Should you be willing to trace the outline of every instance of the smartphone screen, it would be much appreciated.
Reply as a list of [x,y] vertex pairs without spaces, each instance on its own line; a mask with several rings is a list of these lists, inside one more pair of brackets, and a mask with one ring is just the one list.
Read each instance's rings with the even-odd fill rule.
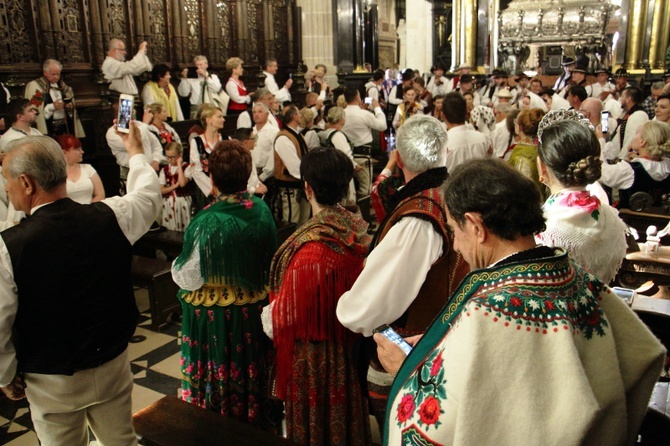
[[396,332],[392,328],[385,324],[372,331],[375,333],[380,333],[388,339],[397,345],[408,355],[412,350],[412,346],[408,343]]
[[609,112],[605,111],[604,110],[601,114],[601,130],[604,134],[608,132],[608,124]]
[[119,110],[117,120],[117,131],[124,133],[129,133],[129,125],[132,115],[133,108],[134,102],[133,96],[122,94],[119,99]]
[[627,288],[617,287],[612,287],[612,291],[625,303],[629,306],[631,306],[635,298],[636,294],[635,290]]
[[368,97],[366,97],[364,101],[366,103],[364,104],[371,105],[372,103],[372,98]]

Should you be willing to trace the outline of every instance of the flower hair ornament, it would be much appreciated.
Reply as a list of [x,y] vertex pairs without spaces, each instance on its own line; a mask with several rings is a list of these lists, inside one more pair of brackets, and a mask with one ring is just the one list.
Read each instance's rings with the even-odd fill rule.
[[542,144],[542,135],[545,129],[557,122],[564,121],[575,121],[587,127],[593,132],[595,128],[591,125],[590,121],[577,111],[564,109],[559,109],[557,110],[552,110],[545,114],[538,126],[538,130],[537,134],[539,143]]

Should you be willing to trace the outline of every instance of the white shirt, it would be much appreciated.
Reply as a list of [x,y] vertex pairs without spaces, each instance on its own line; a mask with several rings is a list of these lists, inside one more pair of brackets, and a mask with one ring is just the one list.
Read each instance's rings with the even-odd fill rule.
[[[130,243],[134,244],[147,230],[160,213],[162,205],[162,201],[157,176],[143,155],[134,155],[130,161],[130,171],[128,175],[127,189],[128,193],[122,197],[117,196],[108,198],[101,202],[111,208],[115,215],[120,228]],[[6,386],[11,382],[16,373],[17,365],[14,346],[11,340],[11,333],[18,307],[18,292],[10,256],[4,241],[0,239],[0,386]],[[38,206],[30,212],[36,211]],[[73,274],[78,273],[73,269]],[[38,207],[50,205],[46,204]]]
[[486,137],[481,133],[462,124],[447,131],[447,166],[448,172],[452,172],[454,168],[469,159],[486,158],[488,155],[489,143]]
[[[193,179],[202,192],[206,197],[209,196],[212,189],[211,181],[209,175],[204,172],[200,158],[200,154],[197,147],[197,139],[200,139],[204,143],[205,151],[210,155],[214,147],[209,147],[204,134],[196,137],[191,141],[189,149],[191,169],[191,172]],[[222,140],[222,136],[217,133],[218,138],[217,142]]]
[[[270,117],[266,123],[259,132],[257,126],[253,126],[254,134],[257,138],[252,154],[252,158],[257,168],[263,169],[260,175],[260,181],[264,181],[268,178],[274,175],[274,156],[273,151],[274,145],[274,141],[279,129],[271,125],[270,124]],[[269,162],[271,158],[273,162]],[[270,166],[272,170],[269,169]]]
[[30,129],[29,135],[27,135],[21,131],[17,130],[13,127],[10,127],[0,138],[0,150],[6,153],[9,143],[15,140],[23,138],[27,136],[45,136],[38,130],[32,127]]
[[66,185],[68,197],[74,201],[81,204],[90,204],[93,198],[94,186],[91,178],[96,174],[96,170],[91,165],[82,163],[80,165],[80,175],[76,182],[69,179],[67,179]]
[[140,50],[130,61],[122,62],[110,56],[106,57],[102,65],[101,69],[105,78],[111,82],[109,89],[120,93],[131,94],[138,94],[137,86],[133,77],[142,74],[143,72],[152,70],[152,65],[146,54]]
[[509,141],[510,135],[506,123],[505,119],[500,122],[496,124],[492,136],[493,156],[500,158],[502,158],[507,150],[509,146]]
[[441,256],[443,248],[442,236],[437,233],[430,222],[413,217],[404,217],[394,225],[367,258],[363,270],[350,290],[342,295],[338,302],[336,313],[339,320],[345,327],[354,332],[361,333],[365,336],[371,336],[374,329],[384,324],[389,324],[397,320],[407,309],[415,299],[433,263]]
[[552,97],[552,99],[551,110],[566,109],[566,110],[571,108],[571,107],[568,101],[559,95],[560,94],[555,93]]
[[280,89],[273,75],[263,70],[263,74],[266,76],[265,81],[265,85],[268,90],[275,95],[275,97],[280,104],[291,101],[291,94],[285,86]]
[[[237,120],[236,125],[236,129],[245,128],[254,128],[254,123],[250,115],[247,111],[243,111],[245,112],[240,113]],[[268,124],[269,124],[279,130],[279,124],[275,116],[270,113],[268,117]]]
[[[147,125],[139,121],[134,121],[135,125],[140,131],[143,149],[146,157],[151,162],[156,161],[160,164],[164,162],[163,150],[157,138],[152,134]],[[106,136],[106,140],[112,152],[116,159],[119,166],[128,167],[129,165],[130,156],[126,150],[122,138],[116,134],[113,126],[108,129]]]
[[[621,127],[617,128],[616,133],[612,132],[612,137],[611,141],[614,148],[619,148],[619,158],[624,159],[627,157],[629,149],[638,127],[648,121],[649,121],[649,117],[644,110],[638,110],[628,117],[625,129],[623,144],[621,144],[621,139],[620,135]],[[625,116],[625,110],[621,116]]]
[[380,92],[382,88],[381,84],[380,86],[376,85],[373,81],[370,81],[366,83],[364,87],[366,92],[364,97],[380,100]]
[[440,80],[442,85],[436,85],[436,77],[432,76],[426,85],[426,88],[431,94],[434,97],[440,94],[445,95],[453,90],[453,82],[450,80],[442,76]]
[[345,109],[345,122],[342,131],[356,147],[372,144],[372,134],[371,129],[380,131],[385,131],[387,127],[385,114],[380,107],[376,107],[373,113],[363,109],[356,105],[348,105]]
[[66,115],[64,110],[56,110],[54,104],[54,103],[58,101],[62,101],[63,97],[60,90],[57,84],[50,84],[49,94],[52,100],[52,103],[45,105],[43,109],[44,118],[48,120],[52,118],[58,120],[65,119]]
[[237,81],[231,77],[227,82],[225,88],[226,93],[227,93],[232,101],[237,103],[244,104],[251,104],[251,96],[247,95],[241,96],[238,89],[238,84],[241,84],[241,81]]
[[[297,153],[297,149],[293,143],[287,136],[282,135],[277,137],[274,143],[274,150],[282,160],[286,169],[288,170],[290,176],[297,179],[301,179],[300,170],[300,163],[301,161]],[[274,171],[274,156],[268,158],[268,164],[272,163],[272,167]],[[303,136],[299,135],[300,139]]]
[[218,94],[222,87],[221,83],[217,75],[213,74],[208,74],[207,78],[200,76],[197,78],[182,78],[178,87],[178,93],[182,96],[189,96],[189,100],[192,105],[198,105],[202,104],[202,83],[206,82],[209,92],[210,97]]
[[403,102],[403,99],[402,94],[400,99],[399,100],[396,96],[398,87],[402,92],[403,86],[402,84],[398,84],[394,86],[393,86],[389,94],[388,103],[391,104],[398,105]]
[[[311,150],[320,146],[321,146],[319,135],[315,129],[311,127],[311,129],[305,132],[303,136],[307,145],[308,149]],[[299,131],[301,132],[305,129],[299,128]]]

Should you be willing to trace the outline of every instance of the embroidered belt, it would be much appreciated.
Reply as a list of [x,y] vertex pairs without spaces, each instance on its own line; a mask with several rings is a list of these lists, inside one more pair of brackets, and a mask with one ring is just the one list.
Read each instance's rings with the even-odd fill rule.
[[267,298],[269,291],[269,285],[260,291],[253,291],[234,286],[211,284],[206,284],[200,289],[181,296],[184,301],[194,306],[199,306],[210,307],[215,305],[220,306],[240,305],[254,304]]

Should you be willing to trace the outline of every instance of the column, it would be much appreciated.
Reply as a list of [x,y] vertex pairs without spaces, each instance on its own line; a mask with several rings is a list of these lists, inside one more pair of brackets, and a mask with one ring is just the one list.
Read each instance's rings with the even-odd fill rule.
[[433,61],[433,9],[431,1],[421,0],[415,0],[410,3],[408,1],[406,12],[406,25],[405,29],[406,39],[406,52],[405,67],[400,60],[401,68],[409,68],[416,69],[423,73],[428,71],[432,65]]
[[644,49],[645,27],[647,16],[647,10],[648,0],[630,0],[628,12],[628,19],[625,62],[623,66],[627,69],[634,69],[641,68],[644,57]]
[[334,55],[333,14],[333,2],[321,0],[297,0],[297,6],[301,7],[302,15],[301,19],[302,29],[302,59],[309,69],[313,69],[315,65],[321,63],[327,66],[328,70],[327,77],[327,83],[334,85],[338,84],[335,74],[338,68],[335,66]]
[[649,62],[651,69],[663,69],[665,66],[665,53],[670,41],[670,4],[666,1],[656,0],[654,5],[649,56]]
[[461,16],[463,25],[462,29],[461,54],[461,63],[467,63],[476,69],[477,63],[476,57],[477,55],[477,39],[478,29],[477,6],[477,0],[462,0],[462,16]]

